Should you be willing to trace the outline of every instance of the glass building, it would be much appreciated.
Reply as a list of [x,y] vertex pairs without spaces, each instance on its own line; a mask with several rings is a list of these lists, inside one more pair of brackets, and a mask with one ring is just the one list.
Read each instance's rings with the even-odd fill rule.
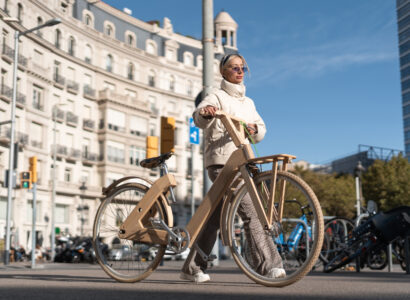
[[410,0],[397,0],[396,2],[397,12],[399,49],[400,57],[400,66],[401,78],[402,96],[403,118],[404,133],[405,153],[407,158],[410,162]]

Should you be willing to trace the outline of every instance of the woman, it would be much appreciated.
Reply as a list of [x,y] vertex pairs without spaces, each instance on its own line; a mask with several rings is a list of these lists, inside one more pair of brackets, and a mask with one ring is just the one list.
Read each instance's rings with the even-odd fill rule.
[[[205,152],[205,163],[210,179],[214,181],[236,147],[226,131],[220,120],[214,118],[216,110],[222,110],[247,122],[247,130],[255,142],[262,140],[266,131],[265,124],[257,112],[253,101],[245,95],[245,87],[243,83],[244,74],[247,70],[246,60],[240,54],[232,54],[222,57],[220,64],[220,72],[223,78],[220,88],[209,94],[198,106],[193,115],[196,126],[204,130]],[[244,222],[245,233],[247,236],[247,240],[251,241],[252,257],[257,272],[271,278],[280,278],[286,276],[280,256],[271,236],[267,235],[261,226],[249,195],[245,195],[239,211]],[[198,283],[209,281],[210,277],[205,272],[207,268],[207,262],[192,248],[182,268],[181,279],[189,280]],[[217,238],[222,202],[210,218],[199,238],[197,244],[204,253],[209,256]]]

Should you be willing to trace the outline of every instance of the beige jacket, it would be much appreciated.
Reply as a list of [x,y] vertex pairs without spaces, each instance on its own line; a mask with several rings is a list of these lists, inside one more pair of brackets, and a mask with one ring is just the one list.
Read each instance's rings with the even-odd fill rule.
[[251,137],[256,142],[260,141],[264,138],[266,131],[266,127],[261,117],[257,112],[253,101],[249,98],[245,96],[245,86],[242,84],[234,84],[222,79],[220,89],[215,90],[205,97],[205,98],[198,106],[193,115],[194,121],[197,127],[204,129],[205,158],[205,168],[214,165],[224,165],[227,161],[231,154],[236,148],[233,142],[222,123],[219,119],[206,119],[198,114],[200,109],[209,105],[213,106],[230,114],[244,120],[247,124],[257,124],[258,132]]

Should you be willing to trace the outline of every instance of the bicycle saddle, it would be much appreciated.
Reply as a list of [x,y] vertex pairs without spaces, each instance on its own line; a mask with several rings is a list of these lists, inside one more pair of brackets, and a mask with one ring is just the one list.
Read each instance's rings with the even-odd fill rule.
[[170,158],[174,153],[173,152],[169,152],[167,153],[166,153],[156,157],[150,158],[145,159],[140,162],[140,165],[145,168],[149,168],[150,169],[158,167],[160,165]]

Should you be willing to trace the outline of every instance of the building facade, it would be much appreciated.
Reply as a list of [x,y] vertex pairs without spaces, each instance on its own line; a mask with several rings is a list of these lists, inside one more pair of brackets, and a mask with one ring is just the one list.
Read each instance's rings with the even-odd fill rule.
[[410,162],[410,0],[398,0],[396,1],[399,42],[400,67],[401,77],[402,100],[403,114],[404,137],[405,147],[405,155]]
[[[202,44],[199,40],[173,32],[172,21],[165,17],[163,22],[145,22],[131,16],[129,10],[120,11],[101,1],[87,0],[0,0],[1,60],[0,122],[11,119],[14,30],[22,32],[54,18],[61,18],[61,23],[26,35],[20,39],[17,81],[15,136],[19,144],[17,174],[29,170],[29,157],[36,156],[38,160],[36,234],[43,247],[50,247],[53,182],[56,186],[55,209],[55,225],[60,231],[75,235],[91,236],[94,217],[102,196],[102,188],[116,179],[130,175],[141,176],[154,180],[159,177],[158,170],[148,170],[139,166],[139,162],[146,157],[146,136],[160,136],[160,116],[174,117],[176,121],[175,154],[169,161],[168,167],[175,176],[179,185],[176,190],[177,204],[173,207],[177,224],[184,225],[190,217],[191,183],[194,175],[194,198],[198,204],[202,195],[202,147],[194,147],[192,159],[189,138],[189,120],[195,107],[195,98],[202,89]],[[32,191],[16,187],[12,195],[12,246],[22,245],[27,249],[31,248],[31,234],[33,196]],[[215,19],[215,86],[221,79],[218,70],[219,57],[237,51],[236,31],[237,25],[227,12],[220,12]],[[0,186],[0,238],[5,236],[7,190],[4,186],[5,172],[8,168],[11,124],[0,126]],[[3,20],[10,17],[17,18],[17,22]],[[193,158],[194,166],[190,167]]]

